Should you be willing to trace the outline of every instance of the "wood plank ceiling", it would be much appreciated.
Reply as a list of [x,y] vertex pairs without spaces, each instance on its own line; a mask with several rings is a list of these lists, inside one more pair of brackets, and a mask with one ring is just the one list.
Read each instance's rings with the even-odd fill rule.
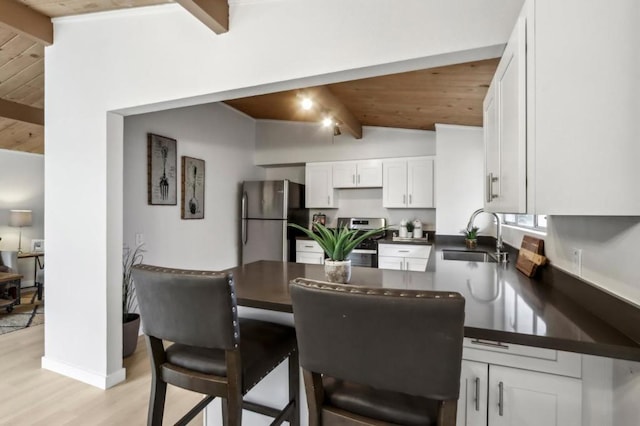
[[[496,68],[498,59],[482,61],[334,84],[319,88],[310,88],[307,93],[323,94],[325,105],[331,105],[330,112],[341,111],[343,124],[356,123],[348,129],[356,138],[361,131],[361,125],[433,130],[435,123],[482,125],[482,100]],[[44,126],[29,117],[43,113],[45,89],[44,84],[44,46],[34,38],[20,33],[10,26],[0,16],[0,148],[44,154]],[[226,101],[229,105],[257,119],[268,119],[302,121],[319,121],[324,111],[317,108],[304,114],[299,107],[301,89],[297,90]],[[174,2],[168,0],[1,0],[20,4],[49,17],[57,17]],[[205,22],[207,11],[198,10],[199,0],[175,0],[217,32],[220,24]],[[26,108],[30,114],[22,115],[18,111]]]

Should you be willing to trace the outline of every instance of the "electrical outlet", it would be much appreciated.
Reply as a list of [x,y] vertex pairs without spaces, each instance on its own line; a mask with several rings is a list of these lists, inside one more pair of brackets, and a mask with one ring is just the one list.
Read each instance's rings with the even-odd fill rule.
[[582,249],[577,248],[573,248],[572,251],[572,259],[573,271],[577,276],[581,276],[582,274]]
[[136,233],[135,236],[135,242],[136,246],[140,246],[140,245],[144,244],[144,235],[141,233]]

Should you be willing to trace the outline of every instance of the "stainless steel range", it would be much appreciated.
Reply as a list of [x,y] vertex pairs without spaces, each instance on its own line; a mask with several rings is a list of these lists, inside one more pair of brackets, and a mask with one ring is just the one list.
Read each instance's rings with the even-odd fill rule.
[[[377,268],[378,264],[377,257],[377,240],[385,237],[385,232],[383,231],[366,239],[354,249],[348,258],[352,260],[352,266],[371,267]],[[386,218],[358,218],[352,217],[350,218],[337,218],[337,225],[340,229],[345,226],[350,229],[356,229],[365,232],[374,229],[382,228],[386,226]]]

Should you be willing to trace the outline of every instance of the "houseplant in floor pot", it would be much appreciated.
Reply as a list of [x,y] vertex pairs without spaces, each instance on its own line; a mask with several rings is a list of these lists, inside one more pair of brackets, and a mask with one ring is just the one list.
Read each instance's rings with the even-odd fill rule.
[[134,265],[142,263],[144,250],[142,249],[142,245],[138,245],[135,249],[131,250],[128,246],[123,249],[123,264],[122,297],[123,330],[122,330],[123,342],[123,357],[128,357],[136,350],[138,339],[140,323],[140,315],[134,312],[136,296],[135,295],[135,289],[131,270]]
[[460,231],[464,234],[465,238],[465,244],[468,249],[475,249],[477,246],[477,235],[479,228],[477,227],[470,227],[472,228],[467,228]]
[[348,283],[351,275],[351,260],[347,259],[352,250],[359,244],[371,236],[383,231],[386,228],[381,228],[364,232],[346,227],[333,229],[329,229],[320,223],[316,223],[313,225],[315,232],[295,224],[288,225],[301,231],[313,240],[317,242],[324,251],[327,257],[324,263],[326,279],[330,282],[339,283]]

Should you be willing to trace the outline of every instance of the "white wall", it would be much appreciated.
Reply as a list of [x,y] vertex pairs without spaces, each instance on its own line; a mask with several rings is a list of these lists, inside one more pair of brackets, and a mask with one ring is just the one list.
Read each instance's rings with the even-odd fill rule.
[[[476,210],[484,206],[484,146],[483,131],[482,127],[460,126],[437,124],[436,129],[436,233],[440,235],[460,235],[460,231],[465,228],[472,213]],[[495,227],[491,225],[492,219],[490,215],[482,214],[474,221],[474,225],[480,227],[480,234],[495,236]]]
[[363,139],[355,139],[350,135],[344,134],[334,137],[331,129],[323,128],[319,123],[276,121],[270,120],[257,120],[256,163],[261,165],[306,163],[311,162],[368,159],[391,157],[403,157],[415,155],[435,155],[435,132],[429,131],[363,126]]
[[[0,238],[0,250],[7,251],[18,251],[20,229],[8,226],[9,216],[9,211],[13,209],[27,209],[32,210],[32,226],[22,228],[22,251],[30,251],[31,239],[44,239],[44,156],[40,154],[35,154],[6,150],[0,150]],[[34,262],[32,258],[18,260],[19,273],[23,275],[22,286],[27,287],[33,285]]]
[[[47,316],[43,366],[104,388],[125,378],[116,349],[120,345],[118,293],[119,255],[122,246],[123,220],[114,207],[124,195],[116,174],[122,170],[122,147],[121,120],[106,112],[138,113],[279,90],[492,57],[500,52],[521,6],[522,1],[425,2],[421,0],[406,0],[401,9],[385,0],[343,2],[338,0],[316,1],[272,1],[231,4],[231,31],[218,37],[177,4],[54,19],[55,44],[46,48],[45,150],[45,237],[47,241]],[[83,208],[70,210],[80,199]],[[67,273],[69,264],[74,264],[74,274]]]
[[[145,243],[144,263],[190,269],[220,270],[238,265],[239,243],[239,193],[242,180],[265,178],[264,170],[253,165],[252,157],[254,149],[255,121],[222,104],[210,104],[127,117],[125,121],[124,134],[124,242],[131,247],[135,247],[135,234],[142,233]],[[178,204],[174,206],[156,206],[147,204],[147,133],[153,133],[177,139],[178,178],[181,172],[181,157],[184,155],[205,160],[205,174],[204,219],[181,220],[180,205],[181,192],[178,188]]]

